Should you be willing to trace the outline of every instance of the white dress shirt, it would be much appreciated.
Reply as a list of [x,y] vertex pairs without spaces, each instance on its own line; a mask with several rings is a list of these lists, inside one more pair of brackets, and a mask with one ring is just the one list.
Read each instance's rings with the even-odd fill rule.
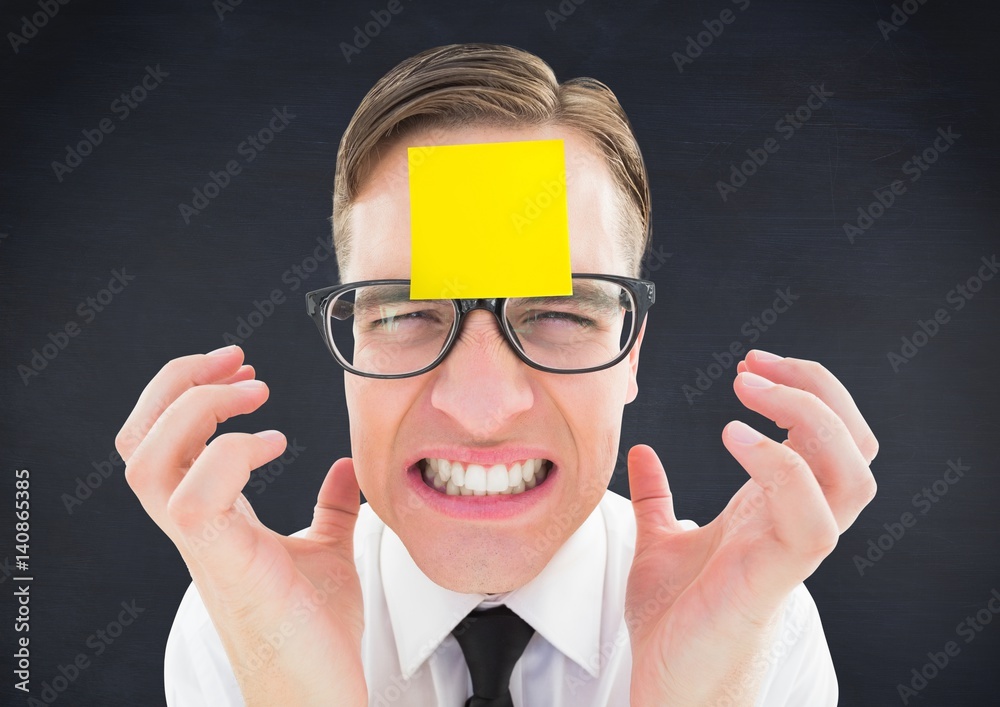
[[[634,552],[635,520],[630,500],[608,490],[597,507],[533,580],[510,592],[494,595],[457,593],[436,585],[416,566],[399,537],[362,503],[355,530],[355,557],[363,591],[365,627],[361,645],[370,706],[461,707],[472,693],[471,678],[460,647],[451,632],[473,609],[505,604],[536,630],[513,670],[510,686],[514,707],[627,707],[631,674],[631,648],[624,616],[625,586]],[[837,707],[838,683],[817,609],[804,584],[789,596],[775,643],[767,658],[768,667],[758,707]],[[164,671],[168,707],[225,707],[245,704],[217,633],[193,583],[183,597],[167,641]],[[693,521],[681,521],[685,528],[697,527]]]

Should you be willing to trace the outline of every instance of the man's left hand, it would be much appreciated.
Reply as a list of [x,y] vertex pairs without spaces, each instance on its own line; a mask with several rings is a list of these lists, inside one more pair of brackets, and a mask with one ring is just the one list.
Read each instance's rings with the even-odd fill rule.
[[713,705],[754,705],[769,664],[760,658],[768,651],[787,596],[818,567],[875,494],[876,484],[869,467],[879,445],[846,388],[826,368],[815,362],[753,351],[738,365],[734,389],[743,405],[769,418],[789,433],[783,443],[775,442],[736,420],[724,427],[722,443],[751,476],[716,519],[703,527],[684,531],[675,517],[667,477],[655,452],[644,444],[631,448],[628,460],[629,485],[637,527],[635,554],[628,581],[625,613],[629,628],[633,660],[631,698],[632,707]]

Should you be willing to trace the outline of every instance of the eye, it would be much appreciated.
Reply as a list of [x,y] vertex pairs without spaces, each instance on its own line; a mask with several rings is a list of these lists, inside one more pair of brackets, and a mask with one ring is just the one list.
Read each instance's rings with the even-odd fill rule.
[[394,314],[371,321],[367,325],[370,330],[381,329],[389,331],[394,331],[403,325],[418,325],[428,323],[439,323],[441,320],[439,313],[432,310],[416,310],[418,311],[405,312]]
[[415,319],[422,318],[423,314],[422,312],[410,312],[408,313],[396,314],[374,320],[369,323],[369,326],[373,328],[388,327],[393,325],[405,319]]
[[585,328],[594,326],[597,323],[592,319],[570,312],[558,310],[529,310],[525,315],[525,323],[539,323],[547,320],[548,322],[562,321],[580,326]]

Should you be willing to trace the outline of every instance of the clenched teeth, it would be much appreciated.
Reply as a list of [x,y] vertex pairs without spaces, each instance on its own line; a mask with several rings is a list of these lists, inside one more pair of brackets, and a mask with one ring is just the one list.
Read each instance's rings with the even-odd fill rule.
[[449,495],[482,495],[517,494],[531,488],[544,481],[552,463],[543,459],[528,459],[510,465],[498,464],[488,466],[469,464],[442,459],[428,459],[422,460],[421,469],[425,481],[434,488]]

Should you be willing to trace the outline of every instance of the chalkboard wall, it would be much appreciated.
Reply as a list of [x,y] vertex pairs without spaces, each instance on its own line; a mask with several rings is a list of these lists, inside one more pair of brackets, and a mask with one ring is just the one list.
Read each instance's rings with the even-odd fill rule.
[[[998,210],[997,11],[993,4],[910,0],[649,2],[349,2],[10,0],[0,13],[0,145],[0,362],[2,397],[1,666],[13,661],[16,609],[15,469],[30,469],[30,617],[32,696],[56,684],[55,705],[161,705],[165,637],[190,576],[174,547],[145,514],[124,479],[113,441],[144,385],[169,358],[222,347],[226,333],[241,336],[248,360],[271,388],[270,401],[256,414],[224,423],[223,432],[279,428],[302,450],[290,465],[257,471],[246,492],[263,521],[283,533],[308,525],[319,481],[335,458],[350,453],[342,377],[304,311],[303,292],[336,282],[335,260],[307,261],[327,243],[336,147],[351,115],[372,83],[400,60],[434,45],[468,41],[508,43],[536,52],[564,79],[590,75],[612,86],[631,119],[651,175],[655,246],[645,271],[659,288],[642,351],[639,398],[626,409],[621,452],[638,443],[652,444],[664,460],[681,517],[710,522],[746,477],[719,441],[722,427],[732,418],[781,432],[741,406],[732,391],[733,352],[755,347],[823,363],[846,384],[882,444],[873,466],[879,494],[807,584],[818,603],[840,680],[842,705],[996,705],[1000,688],[1000,620],[988,603],[1000,593],[1000,466]],[[0,703],[28,704],[5,667]],[[926,667],[951,641],[956,647],[944,668]],[[620,461],[611,488],[627,496],[626,470]],[[275,118],[273,141],[248,140]],[[66,670],[82,653],[87,666]]]

